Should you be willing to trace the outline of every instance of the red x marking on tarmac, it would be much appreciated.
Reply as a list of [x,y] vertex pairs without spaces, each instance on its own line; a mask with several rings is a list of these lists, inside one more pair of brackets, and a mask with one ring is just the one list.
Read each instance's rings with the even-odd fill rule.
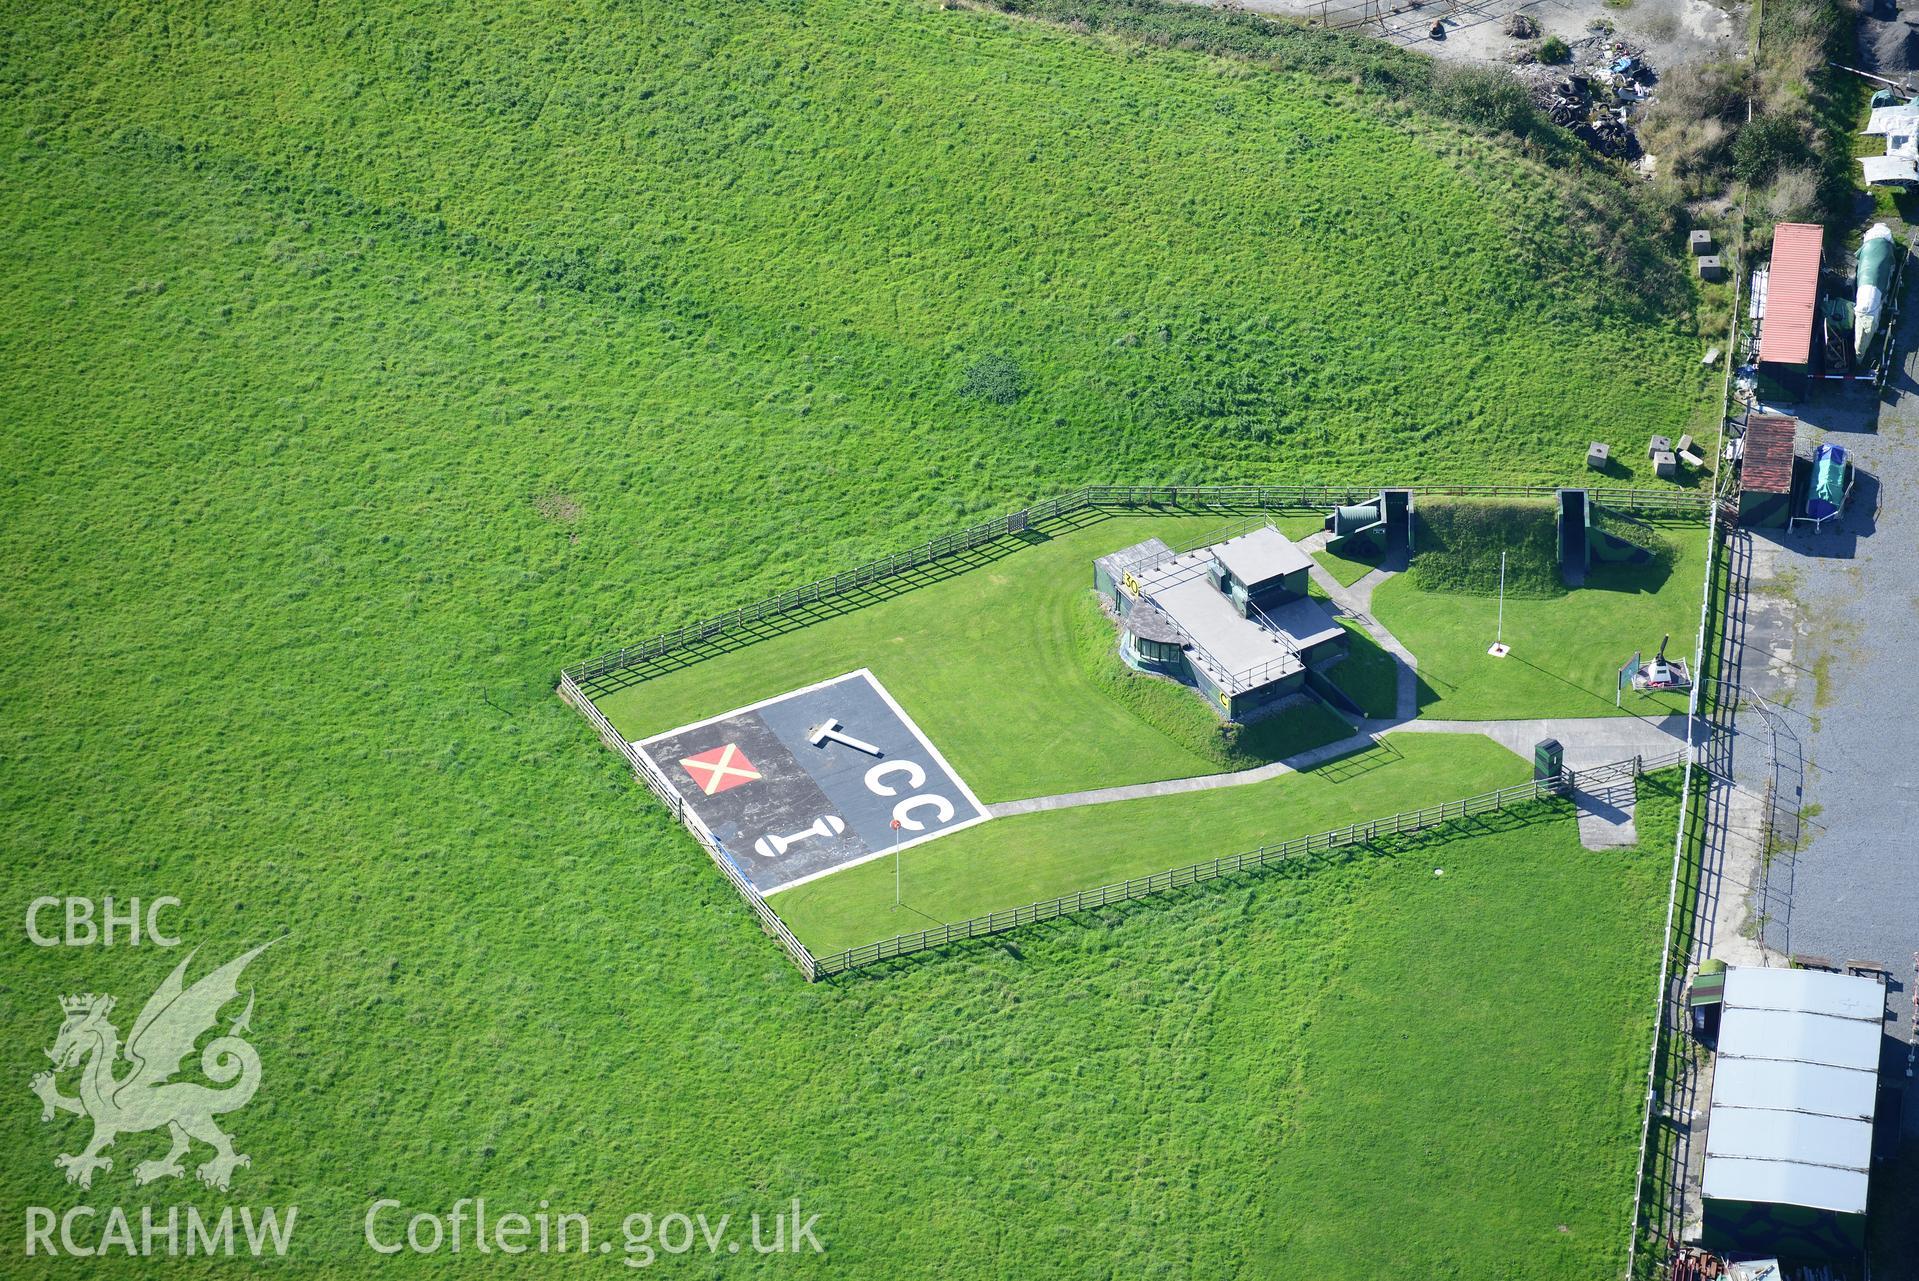
[[760,779],[761,775],[736,744],[728,744],[681,760],[680,764],[700,787],[705,795],[711,796],[742,784]]

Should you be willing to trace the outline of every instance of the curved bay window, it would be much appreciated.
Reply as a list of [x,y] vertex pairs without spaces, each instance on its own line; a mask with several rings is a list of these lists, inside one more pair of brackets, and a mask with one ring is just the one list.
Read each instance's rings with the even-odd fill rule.
[[1183,651],[1180,643],[1136,637],[1135,642],[1139,656],[1143,661],[1162,665],[1176,663],[1181,659]]

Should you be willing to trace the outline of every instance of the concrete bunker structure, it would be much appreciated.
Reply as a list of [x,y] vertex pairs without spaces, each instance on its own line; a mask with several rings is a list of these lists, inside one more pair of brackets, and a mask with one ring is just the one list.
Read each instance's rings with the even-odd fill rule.
[[1094,586],[1119,621],[1121,657],[1137,670],[1164,675],[1193,686],[1228,721],[1250,720],[1292,695],[1307,692],[1310,675],[1340,661],[1349,651],[1349,637],[1326,603],[1307,594],[1310,557],[1269,523],[1218,542],[1178,552],[1154,538],[1097,559]]

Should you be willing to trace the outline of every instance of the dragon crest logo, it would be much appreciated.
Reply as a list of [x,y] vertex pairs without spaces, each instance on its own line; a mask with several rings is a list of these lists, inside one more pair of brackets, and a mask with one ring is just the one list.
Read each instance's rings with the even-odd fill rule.
[[[68,1182],[89,1189],[96,1171],[112,1171],[113,1160],[101,1154],[122,1135],[167,1128],[172,1145],[162,1158],[138,1162],[133,1171],[138,1185],[185,1174],[181,1161],[195,1140],[213,1149],[213,1156],[196,1168],[200,1182],[226,1192],[235,1168],[251,1164],[214,1120],[247,1105],[262,1079],[258,1053],[244,1037],[254,1009],[251,991],[244,1010],[200,1052],[200,1071],[219,1088],[174,1078],[202,1035],[216,1027],[222,1008],[237,998],[241,971],[271,943],[261,945],[187,986],[184,978],[193,955],[184,958],[142,1008],[122,1049],[118,1027],[110,1020],[115,998],[91,993],[60,1000],[64,1020],[49,1055],[54,1067],[33,1077],[30,1087],[43,1103],[41,1121],[51,1121],[59,1111],[89,1118],[95,1129],[82,1152],[55,1157]],[[78,1068],[77,1096],[60,1093],[58,1076]],[[122,1056],[130,1066],[122,1076],[115,1073]]]

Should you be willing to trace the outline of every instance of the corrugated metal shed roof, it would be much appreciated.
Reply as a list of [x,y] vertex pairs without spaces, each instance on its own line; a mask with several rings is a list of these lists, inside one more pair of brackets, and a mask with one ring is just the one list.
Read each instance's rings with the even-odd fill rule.
[[1739,967],[1728,970],[1710,1109],[1702,1191],[1708,1199],[1788,1204],[1848,1214],[1865,1213],[1885,991],[1875,979],[1804,971]]
[[1723,1106],[1760,1107],[1865,1119],[1875,1114],[1877,1072],[1790,1061],[1726,1058],[1717,1063],[1712,1097]]
[[1755,414],[1748,416],[1743,439],[1743,454],[1741,464],[1741,487],[1746,492],[1786,494],[1790,492],[1797,420],[1787,415]]
[[1877,1065],[1880,1033],[1879,1023],[1799,1011],[1745,1010],[1737,1020],[1725,1019],[1723,1012],[1718,1053],[1738,1057],[1790,1061],[1869,1070]]
[[1870,1149],[1872,1122],[1803,1113],[1719,1106],[1714,1110],[1707,1146],[1708,1155],[1788,1162],[1851,1169],[1855,1152]]
[[1760,334],[1759,362],[1795,365],[1808,363],[1811,354],[1824,228],[1818,224],[1782,223],[1775,226],[1765,318]]
[[1867,1201],[1869,1176],[1865,1171],[1791,1165],[1774,1161],[1707,1157],[1703,1194],[1709,1199],[1796,1205],[1843,1213],[1863,1213]]
[[1740,1008],[1791,1011],[1813,1011],[1841,1018],[1868,1020],[1877,1025],[1884,1017],[1885,991],[1876,980],[1862,981],[1855,976],[1813,970],[1758,967],[1737,967],[1728,969],[1723,987],[1724,999]]

